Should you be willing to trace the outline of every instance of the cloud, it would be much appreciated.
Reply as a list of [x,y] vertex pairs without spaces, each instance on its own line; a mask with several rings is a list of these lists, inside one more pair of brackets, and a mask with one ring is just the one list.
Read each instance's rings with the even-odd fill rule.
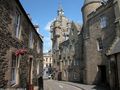
[[50,36],[45,37],[43,38],[44,40],[44,52],[48,52],[51,48],[52,50],[52,44]]
[[[52,44],[50,32],[48,33],[50,34],[46,34],[48,35],[43,38],[44,44],[44,52],[48,52],[51,48],[52,50]],[[47,31],[50,31],[50,27],[51,25],[56,19],[54,18],[53,20],[49,21],[46,25],[44,29]]]
[[53,22],[55,19],[54,19],[50,21],[46,24],[46,25],[44,29],[48,31],[50,31],[50,27]]

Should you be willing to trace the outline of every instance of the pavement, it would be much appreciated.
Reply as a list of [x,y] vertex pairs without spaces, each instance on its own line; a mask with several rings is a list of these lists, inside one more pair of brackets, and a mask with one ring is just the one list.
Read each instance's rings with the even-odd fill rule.
[[106,88],[107,87],[93,85],[88,85],[76,83],[63,81],[49,80],[44,80],[44,90],[110,90]]
[[68,84],[66,84],[62,82],[51,80],[44,80],[44,90],[82,90],[82,89]]
[[108,87],[100,86],[92,85],[88,85],[76,83],[63,81],[59,81],[59,82],[70,85],[80,88],[83,90],[110,90],[108,89],[106,88]]

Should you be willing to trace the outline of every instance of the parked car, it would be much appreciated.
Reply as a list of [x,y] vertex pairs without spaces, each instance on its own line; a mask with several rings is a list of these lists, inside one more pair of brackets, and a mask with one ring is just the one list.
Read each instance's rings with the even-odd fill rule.
[[52,74],[51,74],[47,77],[50,79],[52,79]]

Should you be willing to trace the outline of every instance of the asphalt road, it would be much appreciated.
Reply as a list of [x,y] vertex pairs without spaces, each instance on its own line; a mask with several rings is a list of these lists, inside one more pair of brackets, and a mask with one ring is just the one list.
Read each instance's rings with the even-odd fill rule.
[[44,90],[83,90],[81,89],[67,84],[62,83],[58,81],[50,80],[44,80]]

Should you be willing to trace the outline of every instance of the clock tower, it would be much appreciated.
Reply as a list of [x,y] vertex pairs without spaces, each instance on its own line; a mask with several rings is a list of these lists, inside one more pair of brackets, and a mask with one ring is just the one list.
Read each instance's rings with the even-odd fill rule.
[[[51,33],[52,46],[53,60],[53,66],[54,70],[59,72],[60,68],[59,67],[60,62],[59,61],[59,51],[60,53],[59,46],[60,44],[65,41],[68,40],[68,36],[70,32],[71,23],[69,19],[64,16],[64,11],[62,7],[61,2],[59,2],[59,6],[57,12],[57,17],[56,18],[52,23],[50,27],[51,31],[50,29]],[[58,73],[56,72],[55,74],[55,78],[58,78]]]

